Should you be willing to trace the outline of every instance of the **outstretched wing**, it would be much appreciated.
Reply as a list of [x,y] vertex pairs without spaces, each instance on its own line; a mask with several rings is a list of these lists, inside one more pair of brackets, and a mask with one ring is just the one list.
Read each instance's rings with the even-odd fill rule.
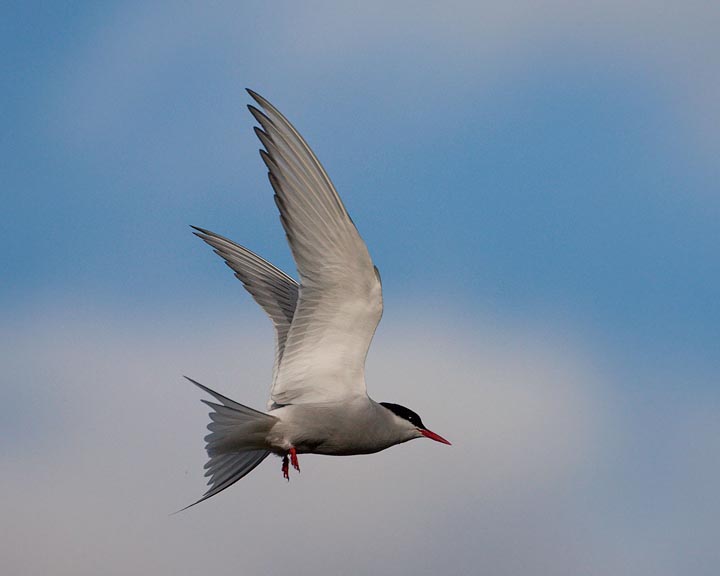
[[232,270],[246,289],[272,320],[276,333],[276,351],[273,378],[276,374],[282,358],[288,333],[294,314],[298,298],[298,285],[296,281],[262,258],[251,251],[215,233],[193,226],[196,235],[210,245]]
[[382,313],[382,293],[379,275],[372,262],[366,247],[329,178],[312,151],[291,124],[270,103],[249,89],[250,94],[265,112],[249,105],[250,111],[261,126],[255,130],[265,149],[260,151],[268,170],[280,215],[300,276],[299,296],[271,392],[271,399],[278,404],[328,402],[339,401],[365,394],[364,365],[369,346]]

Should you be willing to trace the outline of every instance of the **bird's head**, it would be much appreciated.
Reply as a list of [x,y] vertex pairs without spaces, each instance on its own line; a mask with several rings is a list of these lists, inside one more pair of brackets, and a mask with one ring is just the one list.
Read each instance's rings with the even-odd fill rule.
[[425,437],[435,441],[450,445],[451,443],[437,434],[427,429],[418,414],[402,405],[384,402],[379,404],[395,415],[397,424],[407,431],[408,436],[407,440],[415,438]]

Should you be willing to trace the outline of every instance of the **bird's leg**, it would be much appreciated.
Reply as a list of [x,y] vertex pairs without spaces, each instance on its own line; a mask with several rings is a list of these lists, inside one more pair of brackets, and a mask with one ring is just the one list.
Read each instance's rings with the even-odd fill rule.
[[289,469],[290,463],[300,473],[300,469],[296,450],[293,446],[283,457],[282,464],[282,472],[285,479],[289,481]]
[[294,447],[289,450],[291,464],[298,472],[299,474],[300,470],[299,463],[297,456],[296,450]]
[[287,454],[283,456],[282,466],[282,470],[283,476],[285,479],[289,481],[289,460]]

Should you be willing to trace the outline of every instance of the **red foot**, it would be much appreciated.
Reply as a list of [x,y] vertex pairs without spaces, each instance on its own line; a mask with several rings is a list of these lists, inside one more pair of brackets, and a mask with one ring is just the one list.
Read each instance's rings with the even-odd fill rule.
[[290,460],[292,465],[298,472],[299,474],[300,470],[300,469],[296,451],[294,447],[290,449]]
[[283,477],[287,480],[289,481],[289,464],[288,457],[286,454],[283,458],[282,465],[282,469]]

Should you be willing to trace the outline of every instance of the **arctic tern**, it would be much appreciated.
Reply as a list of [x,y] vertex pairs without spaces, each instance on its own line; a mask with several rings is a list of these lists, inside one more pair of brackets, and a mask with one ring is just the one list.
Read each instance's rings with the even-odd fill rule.
[[300,279],[299,283],[253,252],[213,232],[193,226],[194,233],[213,248],[275,324],[276,353],[267,412],[258,411],[238,403],[189,378],[188,379],[215,399],[202,401],[211,408],[206,445],[209,460],[205,466],[209,489],[195,505],[221,492],[248,474],[272,452],[282,458],[282,475],[289,480],[290,464],[299,472],[298,454],[352,455],[373,453],[422,436],[445,444],[451,443],[427,428],[416,413],[400,404],[374,402],[367,394],[364,372],[366,355],[383,310],[381,279],[364,243],[323,167],[300,134],[274,106],[252,90],[247,91],[263,111],[250,104],[248,108],[259,125],[254,131],[265,149],[260,150]]

